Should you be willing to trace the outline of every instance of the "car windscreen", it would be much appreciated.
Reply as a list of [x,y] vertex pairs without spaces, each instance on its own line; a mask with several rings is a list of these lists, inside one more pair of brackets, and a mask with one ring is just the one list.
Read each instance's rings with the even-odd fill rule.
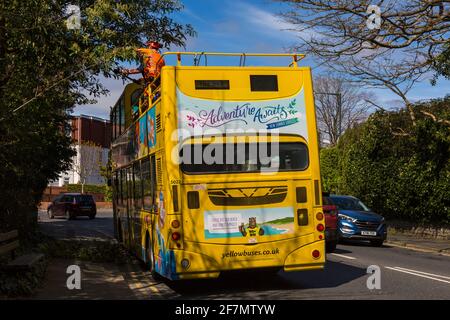
[[296,142],[266,143],[256,143],[200,144],[192,144],[183,146],[180,152],[181,168],[183,172],[190,174],[227,173],[245,173],[269,171],[303,171],[308,167],[309,163],[308,148],[304,143]]
[[92,196],[90,195],[77,195],[76,198],[76,202],[79,203],[93,203],[94,201]]
[[324,195],[323,200],[323,205],[334,205],[334,204],[330,197],[325,197]]
[[355,198],[337,197],[332,197],[332,201],[338,208],[339,209],[345,210],[364,211],[370,211],[368,207],[364,205],[361,201]]

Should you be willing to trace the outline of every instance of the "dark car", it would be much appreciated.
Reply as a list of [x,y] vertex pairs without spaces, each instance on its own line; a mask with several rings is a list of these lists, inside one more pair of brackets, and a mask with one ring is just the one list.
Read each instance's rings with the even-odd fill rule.
[[374,246],[382,246],[383,243],[387,236],[387,229],[385,219],[380,215],[373,212],[361,201],[353,196],[331,195],[330,197],[332,201],[338,208],[338,234],[339,240],[364,240],[369,241]]
[[326,251],[331,252],[335,251],[337,244],[338,240],[337,221],[337,216],[338,212],[337,208],[333,203],[328,194],[324,193],[322,198],[323,202],[323,210],[325,218],[325,231]]
[[55,198],[49,206],[47,210],[48,216],[51,220],[55,217],[64,217],[69,220],[75,218],[79,216],[87,216],[91,219],[94,219],[96,215],[96,205],[93,196],[91,195],[76,193],[62,193]]

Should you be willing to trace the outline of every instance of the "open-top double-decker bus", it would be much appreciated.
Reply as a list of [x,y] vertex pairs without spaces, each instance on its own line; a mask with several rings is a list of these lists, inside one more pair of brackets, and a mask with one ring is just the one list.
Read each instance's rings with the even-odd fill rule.
[[[160,78],[145,88],[135,84],[127,85],[121,97],[112,110],[113,140],[111,151],[115,232],[118,239],[148,265],[153,272],[170,279],[215,278],[223,271],[243,269],[283,269],[287,271],[322,269],[325,262],[324,233],[325,225],[322,211],[317,131],[310,68],[301,66],[296,63],[304,56],[297,54],[238,54],[170,52],[162,56],[176,55],[177,64],[162,67]],[[181,59],[188,55],[203,56],[240,56],[240,64],[236,66],[198,65],[183,65]],[[289,66],[245,66],[244,60],[253,56],[269,59],[293,58]]]

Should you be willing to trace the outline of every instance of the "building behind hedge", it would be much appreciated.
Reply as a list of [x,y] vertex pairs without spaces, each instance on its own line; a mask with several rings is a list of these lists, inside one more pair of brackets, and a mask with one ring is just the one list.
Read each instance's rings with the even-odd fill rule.
[[[80,176],[77,172],[76,167],[82,165],[81,160],[83,156],[83,152],[88,149],[82,143],[93,143],[98,146],[98,149],[100,153],[99,158],[102,166],[106,166],[108,159],[108,153],[110,148],[112,128],[109,120],[108,120],[86,115],[82,115],[78,116],[73,116],[70,121],[71,127],[71,136],[73,140],[74,147],[77,153],[73,160],[72,169],[67,172],[62,173],[59,178],[49,184],[51,186],[63,186],[69,184],[76,184],[80,183]],[[92,172],[86,179],[86,184],[95,185],[101,185],[106,183],[105,179],[100,174],[100,164],[97,169]]]

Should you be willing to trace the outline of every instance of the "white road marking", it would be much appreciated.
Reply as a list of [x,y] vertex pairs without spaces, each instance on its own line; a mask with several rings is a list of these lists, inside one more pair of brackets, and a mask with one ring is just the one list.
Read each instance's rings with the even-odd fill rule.
[[450,277],[448,276],[439,275],[425,272],[411,269],[409,269],[402,267],[395,267],[395,268],[404,270],[408,271],[422,274],[436,277],[445,279],[450,280]]
[[357,258],[353,257],[344,255],[335,253],[331,253],[331,255],[332,255],[344,258],[351,260],[355,260]]
[[398,267],[385,267],[385,268],[392,270],[409,274],[433,280],[450,284],[450,281],[441,279],[436,277],[449,278],[447,277],[438,275],[434,275],[435,277],[432,277],[428,275],[426,275],[430,273],[425,273],[420,271],[416,271],[412,272],[413,271],[407,271],[410,269],[406,269]]

